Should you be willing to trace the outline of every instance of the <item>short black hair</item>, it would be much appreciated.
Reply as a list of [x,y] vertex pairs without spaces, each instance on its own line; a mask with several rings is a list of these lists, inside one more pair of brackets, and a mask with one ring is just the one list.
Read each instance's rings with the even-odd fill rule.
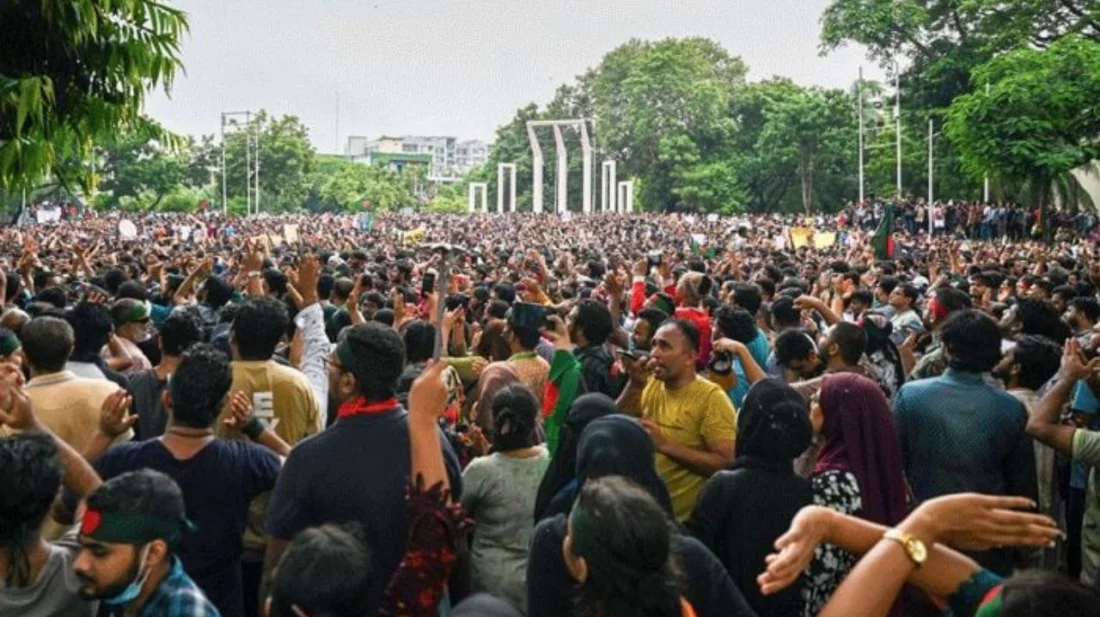
[[486,316],[497,319],[506,319],[509,308],[510,308],[507,302],[497,299],[499,300],[492,300],[488,305],[486,309]]
[[811,336],[804,329],[791,329],[781,333],[775,340],[775,355],[777,363],[781,366],[786,367],[793,361],[805,360],[816,351],[816,346]]
[[1063,284],[1053,289],[1051,293],[1052,296],[1056,295],[1061,296],[1068,302],[1068,301],[1077,297],[1077,291],[1075,287]]
[[1100,303],[1095,298],[1087,297],[1075,297],[1068,302],[1068,306],[1076,309],[1078,313],[1083,314],[1090,322],[1094,323],[1100,320]]
[[287,276],[282,272],[276,268],[268,268],[262,271],[262,277],[267,285],[269,291],[276,295],[280,296],[286,293],[288,281]]
[[114,328],[114,323],[109,310],[103,305],[84,301],[77,304],[68,314],[67,320],[72,327],[74,336],[73,355],[92,354],[98,355],[107,343]]
[[865,289],[858,289],[853,291],[848,301],[849,306],[854,301],[858,301],[864,306],[871,307],[874,303],[874,297],[872,291]]
[[649,324],[651,333],[655,333],[660,326],[664,324],[669,319],[669,315],[662,310],[654,307],[641,309],[637,315],[638,320],[646,321]]
[[733,297],[737,305],[746,310],[754,317],[759,311],[762,301],[760,289],[757,285],[750,283],[736,283],[733,289]]
[[948,314],[972,307],[972,299],[968,294],[958,289],[947,287],[940,287],[935,292],[935,298],[938,304],[946,310]]
[[1062,349],[1049,339],[1035,335],[1024,335],[1017,339],[1013,352],[1013,362],[1020,365],[1021,369],[1019,380],[1020,385],[1031,390],[1038,390],[1052,378],[1059,369],[1061,361]]
[[372,556],[361,527],[355,523],[323,525],[306,529],[297,534],[279,561],[272,582],[271,591],[270,617],[292,617],[303,614],[331,617],[358,617],[369,613],[368,590],[371,586]]
[[414,364],[426,361],[433,356],[436,336],[436,329],[433,323],[422,320],[415,320],[407,325],[404,330],[403,337],[407,362]]
[[755,317],[746,309],[729,305],[722,305],[713,312],[712,319],[713,324],[721,336],[730,338],[748,345],[758,334]]
[[74,330],[68,322],[56,317],[45,316],[35,318],[25,325],[22,331],[22,339],[24,352],[30,365],[39,370],[49,372],[57,372],[63,369],[74,348]]
[[351,293],[354,288],[354,281],[347,278],[339,278],[335,280],[332,289],[332,294],[333,299],[342,301],[350,298]]
[[318,297],[322,300],[329,300],[336,279],[330,274],[323,274],[318,278],[317,289]]
[[[1095,587],[1087,586],[1060,573],[1033,569],[1019,572],[1006,580],[1001,593],[1001,617],[1031,617],[1038,614],[1047,615],[1058,615],[1062,617],[1083,617],[1095,615],[1097,606],[1100,602],[1100,594]],[[1037,611],[1037,607],[1041,607],[1041,612]]]
[[903,283],[898,285],[895,289],[900,289],[901,294],[909,300],[911,307],[915,307],[919,296],[919,292],[915,286],[909,283]]
[[117,299],[128,298],[143,301],[148,301],[148,295],[146,289],[139,281],[132,280],[128,280],[118,287]]
[[593,299],[584,299],[579,302],[577,306],[578,313],[576,319],[577,326],[583,334],[589,345],[602,345],[610,336],[614,330],[614,326],[610,312],[606,305]]
[[341,334],[341,344],[348,345],[356,361],[354,365],[343,367],[355,377],[358,392],[372,402],[388,400],[394,396],[398,379],[404,369],[406,360],[405,345],[401,338],[392,328],[377,322],[369,322],[348,328]]
[[898,279],[893,276],[881,276],[878,281],[876,286],[888,295],[896,288],[899,283]]
[[849,322],[839,322],[830,328],[828,332],[828,339],[838,345],[840,355],[846,365],[851,366],[857,365],[865,352],[867,344],[867,339],[865,331],[857,325]]
[[194,344],[203,340],[203,336],[201,319],[193,312],[189,310],[176,310],[168,317],[159,329],[160,342],[165,355],[178,356]]
[[127,472],[106,481],[88,496],[87,505],[89,509],[105,513],[120,514],[143,515],[180,522],[180,532],[176,538],[163,538],[172,550],[176,548],[183,533],[185,514],[184,498],[181,489],[172,478],[161,472],[146,468],[136,471]]
[[32,584],[28,551],[57,494],[62,482],[63,470],[53,438],[41,432],[28,432],[0,439],[0,469],[5,470],[0,476],[0,546],[4,546],[9,557],[8,572],[4,585],[18,589]]
[[57,286],[51,286],[42,290],[36,295],[35,300],[49,304],[61,309],[67,307],[68,295],[64,288]]
[[1033,334],[1044,336],[1058,344],[1064,343],[1065,339],[1072,335],[1071,329],[1061,318],[1061,316],[1051,301],[1042,298],[1025,297],[1017,299],[1016,308],[1016,318],[1020,321],[1022,334]]
[[972,373],[987,373],[997,365],[1001,356],[1001,332],[996,322],[986,314],[972,309],[968,309],[952,313],[942,326],[941,340],[947,353],[948,366],[956,370]]
[[268,360],[273,356],[276,349],[288,329],[290,322],[285,305],[280,301],[270,298],[252,298],[240,307],[233,321],[232,329],[238,352],[242,360]]
[[701,336],[698,328],[693,321],[682,319],[678,319],[674,318],[665,323],[662,327],[669,326],[673,327],[680,331],[688,343],[690,348],[693,352],[699,349],[701,342]]
[[379,323],[392,328],[395,321],[395,312],[390,308],[380,308],[373,316],[371,321]]
[[513,303],[516,298],[516,292],[514,286],[508,283],[502,283],[498,283],[493,287],[493,291],[497,298],[509,304]]
[[770,311],[773,327],[777,328],[797,326],[800,322],[800,312],[794,308],[794,302],[792,298],[786,295],[781,295],[773,300],[770,307]]
[[104,290],[113,295],[117,293],[120,287],[127,279],[125,272],[118,268],[111,268],[103,275]]
[[228,282],[217,276],[208,276],[203,283],[203,289],[205,292],[204,303],[214,308],[220,308],[228,304],[232,299],[235,293],[234,289]]
[[176,369],[171,376],[170,389],[172,397],[172,417],[174,423],[193,428],[208,428],[213,426],[222,409],[225,398],[232,384],[233,378],[229,359],[226,355],[209,345],[200,343],[183,353]]

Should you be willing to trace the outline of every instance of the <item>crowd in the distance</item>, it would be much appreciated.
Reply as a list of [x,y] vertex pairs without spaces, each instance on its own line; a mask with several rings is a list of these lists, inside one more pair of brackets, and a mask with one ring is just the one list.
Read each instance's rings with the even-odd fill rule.
[[[370,221],[337,215],[231,218],[215,214],[121,217],[67,217],[54,224],[0,229],[0,616],[254,616],[807,617],[941,614],[1068,617],[1100,614],[1100,378],[1100,262],[1090,224],[1057,214],[1050,244],[1015,227],[1015,207],[990,206],[993,218],[956,219],[932,237],[909,221],[940,214],[914,202],[898,205],[892,256],[877,255],[871,235],[886,211],[880,205],[856,206],[837,217],[617,215],[583,217],[378,215]],[[808,226],[829,234],[828,242],[797,242],[790,230]],[[984,209],[951,205],[951,211],[984,216]]]

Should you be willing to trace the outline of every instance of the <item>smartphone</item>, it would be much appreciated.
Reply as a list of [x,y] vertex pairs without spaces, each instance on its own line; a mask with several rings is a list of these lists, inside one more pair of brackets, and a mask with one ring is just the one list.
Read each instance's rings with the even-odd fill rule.
[[648,357],[648,354],[641,352],[629,350],[620,350],[619,354],[632,360],[636,361],[644,359]]
[[435,291],[435,285],[436,277],[435,273],[428,272],[423,275],[421,291],[422,295],[426,295]]
[[647,261],[650,267],[657,267],[661,265],[663,258],[663,254],[659,251],[652,251],[647,254]]

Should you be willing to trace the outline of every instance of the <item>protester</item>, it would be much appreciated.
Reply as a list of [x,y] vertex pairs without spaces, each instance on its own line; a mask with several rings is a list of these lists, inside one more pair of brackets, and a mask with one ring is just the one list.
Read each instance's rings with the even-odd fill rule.
[[[183,512],[200,524],[176,550],[185,571],[224,613],[256,614],[262,552],[268,576],[285,577],[270,596],[277,614],[444,614],[467,594],[468,578],[534,615],[569,616],[584,585],[570,576],[562,548],[578,496],[598,477],[626,475],[667,513],[705,541],[670,531],[667,552],[680,567],[674,584],[698,616],[854,610],[837,568],[828,576],[839,592],[818,595],[807,608],[799,597],[815,574],[774,598],[754,589],[771,543],[810,497],[883,524],[900,524],[907,507],[960,491],[1036,497],[1043,512],[1059,512],[1050,452],[1023,431],[1080,460],[1068,483],[1066,532],[1084,538],[1087,581],[1093,583],[1100,543],[1093,535],[1100,498],[1087,479],[1094,461],[1085,442],[1100,415],[1092,371],[1074,368],[1051,380],[1052,346],[1072,337],[1087,367],[1097,347],[1098,220],[1051,210],[1042,217],[1012,205],[920,202],[845,204],[837,217],[798,214],[466,215],[371,212],[371,224],[345,214],[274,214],[243,218],[216,213],[127,215],[137,238],[119,235],[120,213],[93,212],[53,223],[0,229],[0,272],[6,280],[0,335],[0,375],[28,371],[22,393],[57,437],[94,460],[108,477],[141,465],[175,477],[184,496]],[[1077,551],[1017,552],[994,548],[976,557],[997,573],[1025,565],[1074,572]],[[454,503],[409,488],[421,439],[445,468]],[[437,373],[441,411],[429,419],[404,401],[418,378]],[[1060,590],[1054,580],[1023,577],[1004,600]],[[481,527],[473,533],[474,570],[466,563],[463,497]],[[274,481],[273,506],[253,499],[242,539],[242,499]],[[267,422],[261,439],[288,459],[248,443],[249,413]],[[872,607],[901,607],[896,593],[862,586]],[[654,521],[647,521],[630,550],[662,546]],[[819,442],[806,447],[811,397],[821,409]],[[522,398],[498,425],[493,400],[522,390]],[[206,467],[203,458],[239,450],[259,456],[244,470],[231,453]],[[500,481],[509,462],[535,470],[519,482]],[[63,533],[46,522],[35,551]],[[847,505],[825,494],[845,478]],[[1032,228],[1055,232],[1049,245],[1031,237]],[[511,567],[510,573],[485,578],[486,565]],[[516,443],[500,441],[523,416]],[[599,540],[618,541],[631,519]],[[507,559],[484,558],[486,548],[505,550]],[[858,563],[845,580],[867,580]],[[25,430],[16,422],[0,429],[4,436]],[[132,425],[144,443],[125,443]],[[896,499],[908,483],[914,503]],[[637,576],[614,576],[629,589]],[[295,557],[277,565],[291,543]]]
[[700,333],[692,322],[676,319],[663,326],[655,335],[652,354],[645,363],[632,363],[627,386],[617,403],[622,412],[640,417],[657,450],[657,467],[672,496],[676,518],[681,521],[687,518],[706,479],[733,462],[736,433],[733,406],[721,388],[697,375],[695,357],[700,345]]
[[[1024,496],[1035,500],[1037,491],[1034,448],[1025,438],[1027,413],[1022,404],[1009,394],[986,382],[983,376],[994,368],[1000,359],[1000,331],[991,318],[975,310],[965,310],[952,315],[942,326],[942,339],[948,370],[940,377],[908,383],[899,391],[893,405],[906,475],[917,501],[948,494],[971,491],[995,495]],[[973,558],[995,573],[1007,576],[1013,569],[1013,554],[1006,550],[992,550]]]
[[538,401],[525,386],[516,384],[498,391],[492,401],[493,428],[491,432],[492,454],[473,460],[463,473],[462,505],[475,522],[476,528],[470,552],[471,591],[487,592],[506,599],[522,613],[526,613],[526,573],[527,551],[534,524],[533,513],[538,489],[550,460],[548,450],[536,444],[536,428],[539,411]]
[[775,540],[784,533],[799,510],[813,502],[811,484],[793,473],[793,460],[810,446],[812,432],[806,400],[791,388],[774,379],[766,379],[753,384],[737,417],[738,435],[737,457],[728,471],[719,471],[707,481],[685,527],[719,558],[753,610],[761,617],[797,617],[803,614],[802,584],[795,583],[781,593],[764,597],[754,583],[765,567],[764,559],[773,549]]
[[73,569],[82,583],[79,592],[84,599],[101,600],[111,612],[142,617],[219,617],[219,613],[185,571],[177,553],[192,524],[185,518],[184,499],[179,487],[166,475],[152,470],[141,470],[123,474],[103,484],[88,496],[79,536],[81,549],[73,563]]

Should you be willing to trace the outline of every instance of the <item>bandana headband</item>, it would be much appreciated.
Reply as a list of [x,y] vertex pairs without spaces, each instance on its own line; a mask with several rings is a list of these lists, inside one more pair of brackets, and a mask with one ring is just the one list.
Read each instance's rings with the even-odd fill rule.
[[8,332],[1,336],[0,337],[0,356],[9,356],[21,347],[21,344],[17,336],[14,333]]
[[103,543],[141,545],[160,538],[172,546],[178,545],[185,531],[192,531],[195,527],[185,519],[174,520],[150,515],[109,512],[88,509],[83,518],[80,529],[81,535]]

